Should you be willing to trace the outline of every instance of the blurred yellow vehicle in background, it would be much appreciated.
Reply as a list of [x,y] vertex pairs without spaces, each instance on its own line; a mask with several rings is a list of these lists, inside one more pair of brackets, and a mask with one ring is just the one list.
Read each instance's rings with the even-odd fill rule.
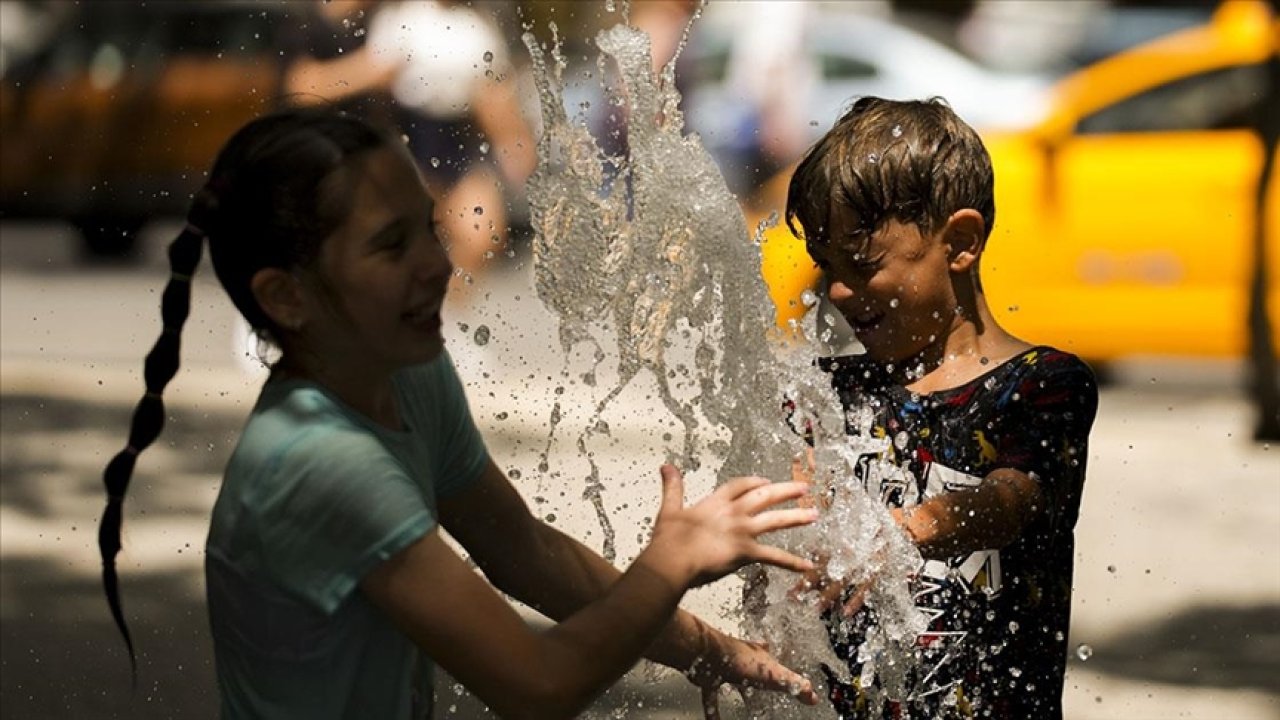
[[[1245,356],[1249,283],[1255,260],[1256,193],[1265,151],[1254,126],[1268,94],[1266,60],[1280,49],[1280,22],[1263,2],[1230,1],[1220,7],[1209,24],[1169,35],[1097,62],[1063,79],[1053,89],[1048,116],[1031,129],[1006,133],[982,133],[995,165],[997,219],[982,264],[983,282],[994,311],[1009,330],[1030,341],[1053,344],[1098,362],[1132,355]],[[782,327],[803,315],[802,291],[818,287],[821,278],[800,241],[781,223],[766,231],[762,242],[764,275]],[[1267,265],[1271,283],[1268,298],[1273,338],[1280,353],[1280,183],[1272,182],[1267,192]],[[767,185],[752,221],[784,206],[789,169]]]

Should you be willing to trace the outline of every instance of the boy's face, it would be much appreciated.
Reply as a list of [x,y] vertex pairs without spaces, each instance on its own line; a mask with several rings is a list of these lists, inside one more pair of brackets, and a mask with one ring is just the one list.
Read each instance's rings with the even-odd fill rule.
[[948,246],[942,240],[942,231],[924,236],[916,225],[890,219],[872,232],[860,231],[857,219],[847,207],[833,202],[830,241],[826,247],[812,249],[811,253],[827,277],[829,299],[848,321],[869,355],[879,362],[899,362],[917,355],[931,345],[945,343],[948,332],[956,320],[958,303],[952,280]]

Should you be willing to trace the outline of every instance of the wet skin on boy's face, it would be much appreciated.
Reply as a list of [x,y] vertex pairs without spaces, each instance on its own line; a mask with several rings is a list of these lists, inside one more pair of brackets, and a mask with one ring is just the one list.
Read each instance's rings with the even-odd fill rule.
[[830,300],[846,319],[871,357],[882,362],[899,362],[919,355],[931,345],[942,345],[956,320],[958,301],[953,287],[948,248],[939,231],[925,236],[916,225],[891,219],[872,231],[862,230],[849,208],[835,204],[832,211],[830,241],[823,247],[812,247],[811,254],[826,276]]
[[345,221],[323,244],[317,268],[317,282],[322,285],[307,323],[328,352],[349,354],[382,369],[393,369],[433,359],[443,348],[440,313],[452,267],[435,229],[434,208],[418,171],[411,158],[400,148],[380,148],[355,158],[345,170],[351,194],[351,209]]

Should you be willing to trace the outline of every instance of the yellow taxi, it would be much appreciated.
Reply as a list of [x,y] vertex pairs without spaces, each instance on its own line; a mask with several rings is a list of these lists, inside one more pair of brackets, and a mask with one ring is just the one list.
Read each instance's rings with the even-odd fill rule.
[[[1032,129],[1010,133],[982,133],[995,165],[997,219],[982,266],[985,287],[994,312],[1011,331],[1030,341],[1053,344],[1099,362],[1129,355],[1245,356],[1250,285],[1259,257],[1256,236],[1258,182],[1265,150],[1254,125],[1268,97],[1266,61],[1280,49],[1280,22],[1263,2],[1233,0],[1223,3],[1208,24],[1163,37],[1108,58],[1068,76],[1054,87],[1048,116]],[[801,243],[781,223],[765,232],[762,268],[782,326],[804,314],[800,294],[821,280]],[[1280,181],[1266,188],[1265,264],[1271,281],[1268,300],[1273,338],[1280,353]],[[789,170],[765,188],[764,214],[783,205]]]

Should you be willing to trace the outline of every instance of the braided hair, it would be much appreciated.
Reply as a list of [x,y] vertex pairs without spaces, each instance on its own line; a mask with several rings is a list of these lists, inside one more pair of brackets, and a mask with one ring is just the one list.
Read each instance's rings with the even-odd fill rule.
[[361,120],[322,107],[285,110],[255,119],[235,133],[219,153],[205,188],[195,195],[185,228],[168,248],[170,275],[161,300],[162,331],[144,362],[145,391],[133,413],[126,446],[108,462],[103,474],[107,500],[100,524],[98,542],[103,564],[103,586],[111,614],[128,648],[132,677],[136,685],[137,663],[133,643],[121,604],[115,556],[120,552],[123,505],[138,456],[158,437],[166,420],[162,393],[179,368],[181,332],[189,313],[192,278],[207,242],[217,278],[239,312],[262,339],[278,342],[281,333],[254,297],[250,281],[258,271],[268,268],[292,269],[307,267],[317,258],[322,243],[345,219],[350,210],[349,178],[337,171],[354,156],[391,144],[391,138]]

